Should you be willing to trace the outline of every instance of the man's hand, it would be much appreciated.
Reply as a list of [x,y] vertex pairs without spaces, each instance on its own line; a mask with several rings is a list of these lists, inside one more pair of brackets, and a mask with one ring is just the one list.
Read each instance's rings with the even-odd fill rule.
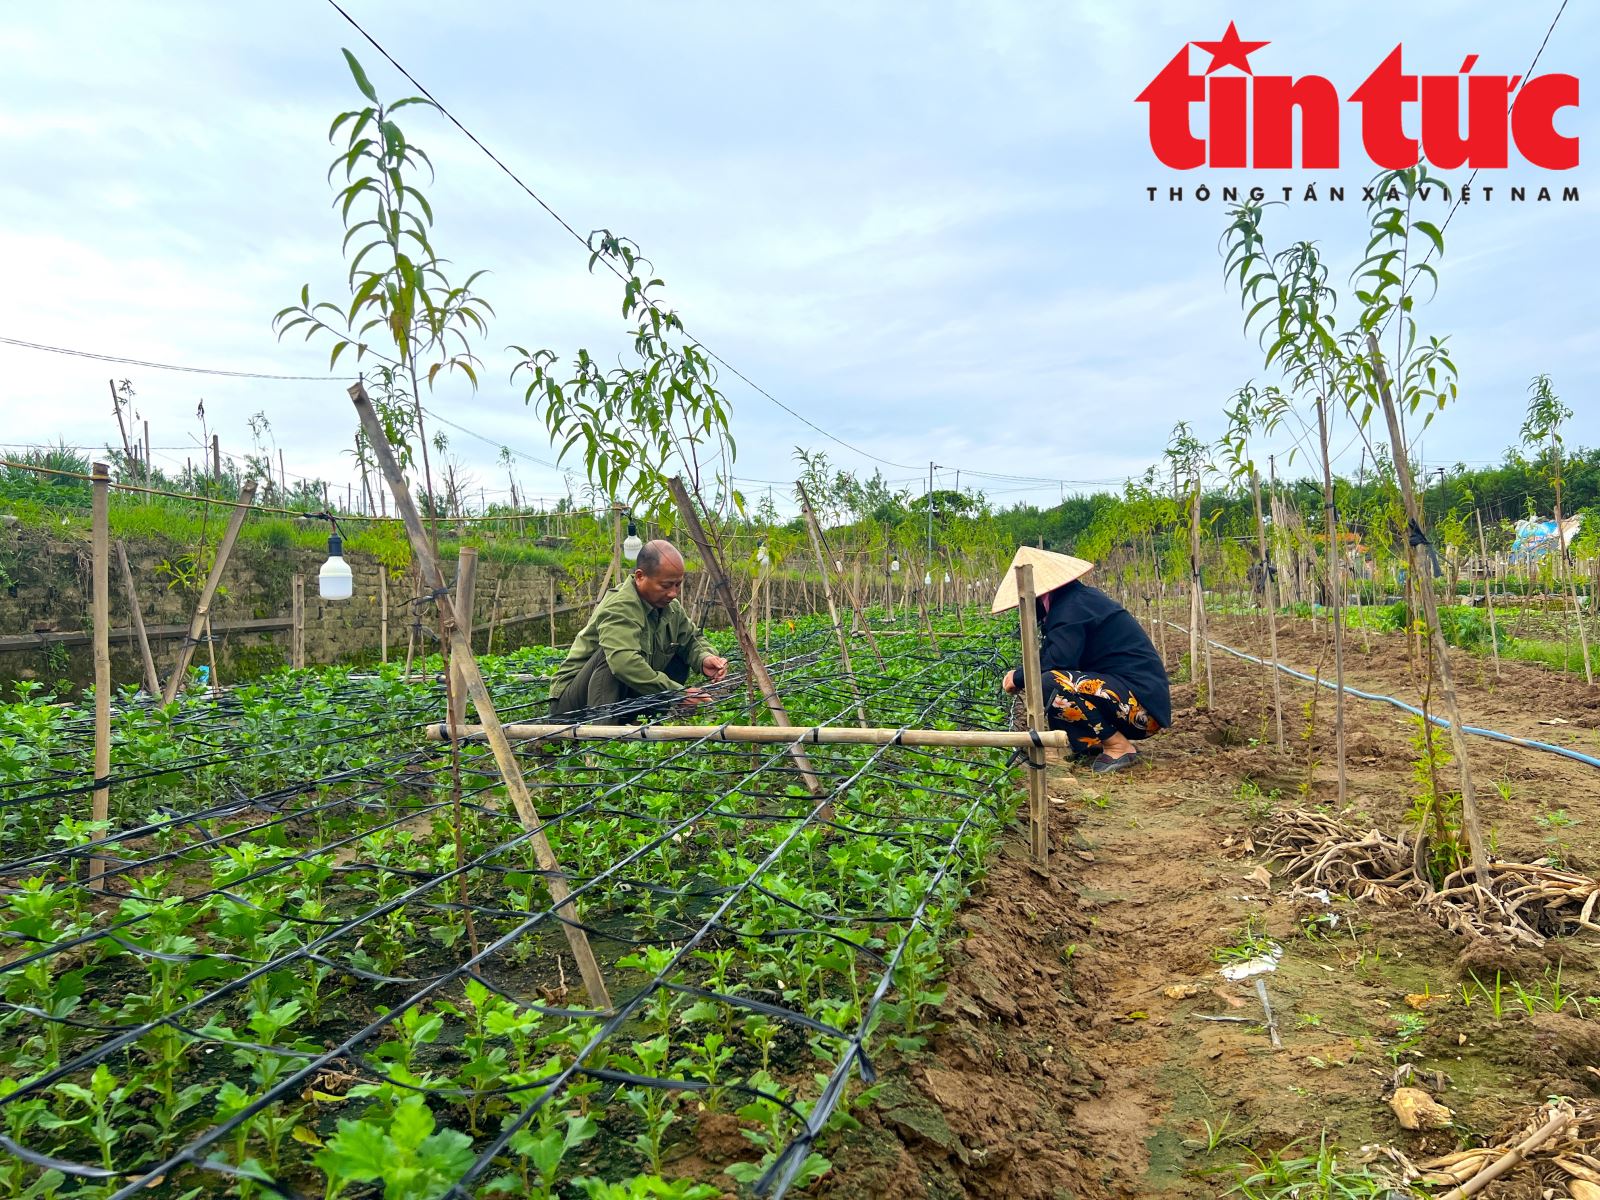
[[714,683],[720,682],[727,676],[728,664],[726,658],[713,654],[707,654],[701,662],[701,670],[709,682]]
[[710,703],[715,699],[710,693],[703,689],[696,687],[687,687],[682,693],[679,699],[679,706],[686,708],[691,708]]
[[1003,690],[1008,694],[1015,694],[1019,689],[1015,679],[1015,671],[1008,671],[1003,677],[1002,684]]

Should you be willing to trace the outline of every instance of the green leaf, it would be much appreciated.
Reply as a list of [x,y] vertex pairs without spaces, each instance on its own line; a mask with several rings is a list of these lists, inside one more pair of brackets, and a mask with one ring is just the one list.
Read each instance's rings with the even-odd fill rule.
[[364,96],[374,104],[378,104],[378,97],[363,68],[353,54],[347,49],[343,49],[343,53],[355,82],[357,86]]

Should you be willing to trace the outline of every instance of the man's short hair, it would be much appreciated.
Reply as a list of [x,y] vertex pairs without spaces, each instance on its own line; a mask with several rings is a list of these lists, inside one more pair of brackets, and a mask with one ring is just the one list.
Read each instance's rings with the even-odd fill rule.
[[655,539],[643,544],[636,558],[636,568],[649,577],[654,578],[667,557],[671,556],[682,557],[671,542],[664,539]]
[[636,567],[647,575],[653,577],[661,563],[662,555],[658,542],[652,541],[647,543],[639,550],[636,560]]

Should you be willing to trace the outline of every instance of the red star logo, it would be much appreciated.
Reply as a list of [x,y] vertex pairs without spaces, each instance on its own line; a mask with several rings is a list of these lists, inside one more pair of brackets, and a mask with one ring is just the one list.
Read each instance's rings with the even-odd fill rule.
[[1241,41],[1234,22],[1230,21],[1224,36],[1219,41],[1196,41],[1191,44],[1212,55],[1212,61],[1206,72],[1207,76],[1225,66],[1234,66],[1249,74],[1253,74],[1248,61],[1248,55],[1270,43],[1266,41]]

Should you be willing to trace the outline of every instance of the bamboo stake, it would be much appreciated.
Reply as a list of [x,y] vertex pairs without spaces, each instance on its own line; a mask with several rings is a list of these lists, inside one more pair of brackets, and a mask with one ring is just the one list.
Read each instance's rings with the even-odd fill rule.
[[1044,708],[1036,608],[1036,598],[1032,564],[1024,563],[1015,568],[1018,594],[1023,668],[1023,688],[1028,720],[1027,778],[1029,801],[1030,848],[1034,862],[1041,868],[1048,868],[1049,850],[1048,827],[1048,800],[1045,776],[1046,759],[1042,743],[1047,729]]
[[205,627],[211,604],[240,529],[254,499],[257,481],[253,479],[246,481],[240,493],[240,503],[232,510],[224,535],[218,546],[212,568],[203,587],[187,634],[180,648],[177,662],[163,693],[163,702],[171,704],[182,686],[193,655],[193,650]]
[[[508,794],[533,847],[555,910],[568,908],[571,922],[582,920],[566,877],[549,843],[516,758],[505,735],[495,707],[456,616],[441,569],[403,475],[363,384],[359,381],[348,390],[372,450],[396,502],[397,512],[404,524],[423,584],[435,595],[452,657],[460,660],[463,677]],[[605,1010],[611,1007],[608,990],[584,930],[565,920],[561,921],[592,1005]]]
[[1443,1195],[1439,1200],[1466,1200],[1484,1190],[1488,1185],[1508,1172],[1525,1159],[1530,1152],[1565,1130],[1575,1122],[1571,1113],[1563,1112],[1553,1117],[1543,1126],[1524,1141],[1508,1150],[1500,1157],[1466,1182]]
[[[700,553],[708,578],[724,599],[738,644],[746,662],[746,668],[760,690],[763,700],[778,726],[787,727],[792,725],[782,700],[748,629],[741,617],[728,576],[713,549],[681,477],[674,476],[668,483],[687,530]],[[821,784],[803,750],[794,745],[790,752],[808,790],[815,796],[821,791]]]
[[[475,582],[478,552],[470,547],[460,547],[458,559],[454,608],[468,646],[472,641],[475,606]],[[463,675],[452,648],[449,665],[448,718],[452,724],[460,724],[464,720],[466,697]]]
[[[1461,713],[1448,656],[1448,649],[1442,634],[1436,600],[1430,579],[1425,586],[1419,579],[1416,589],[1420,596],[1438,667],[1442,692],[1449,715],[1452,747],[1461,783],[1462,813],[1472,858],[1472,868],[1481,881],[1486,881],[1488,858],[1474,789]],[[1422,530],[1422,515],[1415,494],[1404,437],[1389,381],[1375,336],[1369,332],[1368,344],[1390,436],[1391,453],[1409,520]]]
[[305,579],[303,573],[297,573],[292,577],[291,592],[291,667],[297,670],[305,668]]
[[[385,565],[380,564],[378,569],[380,606],[380,661],[386,664],[388,660],[389,638],[388,572]],[[371,504],[371,497],[369,492],[369,507]]]
[[500,595],[503,578],[497,578],[491,604],[491,613],[486,642],[485,655],[492,655],[494,638],[500,610]]
[[[111,674],[109,644],[109,466],[96,461],[92,468],[92,598],[94,689],[94,782],[91,817],[96,823],[109,820],[110,730]],[[108,861],[100,856],[90,859],[88,884],[91,889],[104,890]]]
[[548,576],[548,594],[549,598],[548,607],[549,643],[552,648],[556,646],[556,627],[555,614],[557,595],[556,589],[555,576],[553,572]]
[[1250,475],[1260,561],[1262,570],[1263,596],[1266,605],[1269,625],[1269,673],[1271,677],[1277,748],[1280,753],[1285,749],[1280,673],[1276,668],[1278,660],[1277,627],[1276,623],[1277,603],[1274,575],[1269,558],[1261,500],[1259,475],[1252,462]]
[[1481,518],[1481,511],[1475,508],[1474,513],[1480,549],[1485,600],[1491,629],[1491,647],[1496,679],[1500,679],[1501,675],[1496,618],[1493,595],[1490,585],[1490,568]]
[[797,481],[796,487],[801,503],[802,511],[822,579],[827,608],[840,650],[842,668],[853,694],[860,726],[865,729],[868,723],[862,696],[849,654],[848,643],[835,602],[830,570],[820,528],[803,483]]
[[220,692],[220,683],[215,648],[215,640],[212,632],[211,621],[208,614],[205,622],[204,633],[209,669],[209,686],[212,693],[216,694]]
[[[919,747],[1034,749],[1033,734],[1027,731],[909,729],[837,726],[810,727],[755,725],[658,725],[626,726],[590,724],[514,723],[501,726],[507,739],[674,742],[706,740],[719,742],[782,745],[897,745]],[[484,725],[464,724],[453,728],[436,722],[425,726],[425,737],[431,741],[449,741],[452,731],[460,741],[477,743],[489,740]],[[1044,729],[1039,732],[1039,749],[1066,749],[1070,747],[1065,731]]]
[[115,545],[121,575],[131,615],[131,621],[143,666],[146,692],[153,698],[161,692],[159,678],[149,644],[143,619],[142,612],[123,540],[118,538]]

